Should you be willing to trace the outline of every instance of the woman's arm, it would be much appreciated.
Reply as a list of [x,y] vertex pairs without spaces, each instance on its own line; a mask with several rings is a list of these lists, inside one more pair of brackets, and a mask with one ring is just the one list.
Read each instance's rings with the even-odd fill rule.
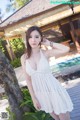
[[25,55],[21,56],[21,61],[22,69],[25,75],[27,83],[27,86],[31,95],[32,99],[36,98],[35,97],[35,96],[32,85],[31,78],[26,72],[25,67],[25,61],[24,56]]
[[53,47],[51,48],[53,49],[47,50],[46,49],[45,53],[48,58],[51,57],[56,56],[54,57],[59,57],[66,54],[68,51],[69,53],[70,48],[69,47],[59,43],[52,42],[46,39],[44,41],[43,39],[42,45],[49,46]]
[[21,62],[22,68],[26,78],[28,90],[29,90],[32,100],[36,109],[39,110],[40,109],[40,105],[36,97],[32,86],[31,77],[26,73],[25,66],[25,58],[23,54],[21,57]]

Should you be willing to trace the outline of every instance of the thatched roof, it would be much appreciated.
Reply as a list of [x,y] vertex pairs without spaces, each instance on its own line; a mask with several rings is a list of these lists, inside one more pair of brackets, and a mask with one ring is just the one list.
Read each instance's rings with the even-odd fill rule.
[[28,17],[33,16],[40,13],[55,7],[59,5],[57,4],[52,4],[51,5],[50,0],[30,0],[30,1],[18,10],[6,19],[0,24],[0,27],[2,27],[6,26],[10,24],[12,24],[24,19],[25,18],[30,18]]

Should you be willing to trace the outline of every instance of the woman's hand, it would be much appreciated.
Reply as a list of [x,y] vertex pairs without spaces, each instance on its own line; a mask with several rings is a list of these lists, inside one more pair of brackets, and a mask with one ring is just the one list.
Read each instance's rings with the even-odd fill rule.
[[41,106],[38,100],[35,98],[34,100],[33,98],[33,103],[35,108],[38,110],[40,110]]
[[43,38],[43,42],[42,40],[41,44],[46,46],[50,46],[50,41],[45,38]]

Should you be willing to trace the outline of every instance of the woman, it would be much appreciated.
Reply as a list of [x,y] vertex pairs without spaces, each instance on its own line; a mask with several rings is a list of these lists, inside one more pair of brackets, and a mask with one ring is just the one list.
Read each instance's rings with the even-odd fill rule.
[[[21,61],[22,67],[25,73],[27,82],[27,85],[34,105],[37,110],[42,110],[46,112],[46,113],[50,113],[51,116],[56,120],[70,120],[70,116],[69,112],[73,110],[73,104],[65,88],[62,86],[61,85],[56,78],[52,75],[49,64],[49,58],[53,56],[58,57],[64,55],[68,52],[69,52],[69,47],[63,45],[58,43],[48,41],[47,39],[43,39],[42,34],[42,33],[39,28],[40,27],[35,26],[31,26],[27,31],[26,37],[27,47],[27,51],[23,56],[22,54]],[[51,49],[43,50],[41,49],[41,45],[50,46],[53,48]]]

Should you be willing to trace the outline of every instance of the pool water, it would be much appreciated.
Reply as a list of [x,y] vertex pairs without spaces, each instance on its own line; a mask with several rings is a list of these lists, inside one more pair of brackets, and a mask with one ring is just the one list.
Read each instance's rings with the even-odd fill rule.
[[59,68],[62,69],[65,67],[70,67],[76,65],[80,65],[80,57],[76,57],[76,58],[71,59],[64,62],[58,63]]
[[69,68],[73,66],[80,65],[80,56],[78,57],[77,57],[67,60],[63,62],[58,63],[50,66],[53,74],[55,75],[56,74],[61,73],[59,72]]

